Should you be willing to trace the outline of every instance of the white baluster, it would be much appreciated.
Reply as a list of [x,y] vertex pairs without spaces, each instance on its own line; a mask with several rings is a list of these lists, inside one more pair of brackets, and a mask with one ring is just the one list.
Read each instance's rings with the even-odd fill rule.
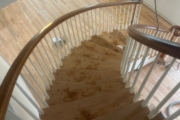
[[30,116],[36,120],[40,120],[36,115],[29,110],[29,108],[28,108],[24,105],[17,99],[16,98],[12,93],[12,98],[26,111]]
[[[92,25],[92,36],[96,35],[95,34],[94,30],[95,32],[94,27],[93,22],[94,24],[93,17],[93,13],[92,12],[93,10],[91,10],[91,19],[92,23],[91,21]],[[96,9],[93,11],[95,11],[95,17],[96,15]]]
[[45,41],[48,46],[49,49],[51,53],[51,55],[55,63],[57,68],[58,68],[58,64],[56,60],[52,51],[52,49],[51,49],[46,37],[45,36]]
[[45,65],[49,75],[50,75],[51,79],[54,80],[55,80],[55,79],[51,71],[50,72],[50,68],[48,64],[47,66],[47,61],[46,63],[45,58],[42,54],[42,53],[39,48],[37,44],[37,47],[36,47],[41,57],[41,58]]
[[138,17],[139,5],[136,5],[136,7],[134,19],[134,24],[137,24],[137,18],[138,20],[137,16]]
[[140,68],[138,69],[138,73],[137,73],[132,85],[132,87],[130,89],[130,93],[133,93],[134,91],[135,86],[139,77],[140,73],[145,61],[149,52],[150,48],[147,48],[147,49],[142,60],[140,64]]
[[84,27],[85,32],[84,30],[85,36],[85,40],[87,40],[87,35],[86,26],[85,19],[85,15],[84,14],[86,13],[82,13],[83,15]]
[[68,32],[69,39],[71,44],[70,49],[73,49],[74,47],[73,43],[69,29],[70,27],[68,25],[67,21],[65,21],[67,30]]
[[111,20],[111,25],[112,29],[111,32],[113,32],[113,28],[114,20],[114,13],[113,15],[114,11],[113,13],[113,7],[110,9],[112,9]]
[[33,51],[32,53],[35,57],[35,58],[38,63],[38,64],[40,67],[44,75],[48,81],[51,86],[52,84],[52,83],[47,74],[44,67],[43,66],[37,57],[36,53]]
[[117,25],[118,27],[117,23],[117,19],[118,21],[117,16],[117,6],[115,6],[115,25],[114,29],[117,30]]
[[[154,109],[148,114],[148,118],[150,119],[154,117],[164,105],[177,91],[180,87],[180,81],[166,96],[165,97],[158,105],[155,109]],[[179,113],[179,115],[180,115],[180,114]]]
[[145,100],[144,102],[143,100],[142,107],[146,107],[149,101],[152,97],[156,91],[163,80],[169,71],[172,66],[176,60],[176,58],[173,58],[173,59],[170,64],[167,68],[166,70],[163,74],[158,81],[149,94]]
[[170,34],[169,38],[166,39],[171,40],[172,36],[173,37],[175,29],[173,29],[173,30]]
[[131,72],[127,81],[127,86],[131,85],[130,84],[131,78],[134,72],[135,67],[138,59],[138,57],[140,53],[141,47],[142,49],[142,43],[139,47],[135,57],[133,65],[131,69]]
[[[58,48],[57,51],[55,47],[55,51],[56,51],[58,58],[58,60],[60,60],[64,58],[64,54],[63,54],[60,48],[60,46],[59,42],[57,42],[57,46],[60,50],[58,51]],[[53,28],[53,32],[54,34],[56,39],[58,39],[58,37],[54,29]],[[60,51],[60,55],[59,56],[59,51]],[[52,41],[52,37],[51,37],[51,41]],[[61,61],[60,64],[61,66]],[[51,33],[50,35],[51,36]]]
[[131,37],[128,37],[129,43],[130,44],[127,44],[126,48],[127,46],[127,52],[125,53],[125,57],[123,58],[125,58],[123,62],[124,63],[122,69],[122,78],[124,78],[125,74],[126,66],[127,68],[127,63],[130,51],[131,51],[131,46],[133,43],[133,41]]
[[135,24],[136,18],[137,8],[138,10],[137,6],[138,7],[137,3],[134,8],[133,13],[134,14],[132,20],[133,18],[133,22],[131,23]]
[[163,33],[163,38],[161,39],[165,39],[165,38],[167,34],[168,33]]
[[[65,54],[63,52],[63,59],[66,55],[67,56],[71,53],[70,48],[70,47],[67,40],[66,41],[66,45],[62,39],[62,44],[60,47],[64,50]],[[64,34],[64,38],[65,40],[65,36],[66,36],[63,24],[60,24],[62,29],[63,35],[60,30],[59,27],[60,26],[57,26],[59,34],[59,38],[61,35],[63,39],[63,36]]]
[[119,25],[118,29],[120,32],[121,24],[121,19],[122,15],[121,6],[119,6],[119,14],[118,15],[119,19],[119,23],[118,21]]
[[159,38],[162,38],[163,32],[161,32]]
[[125,47],[125,48],[122,59],[121,66],[121,74],[123,74],[123,69],[125,65],[125,61],[127,57],[128,50],[130,41],[132,41],[130,39],[132,38],[128,37],[127,39],[127,43]]
[[73,36],[74,41],[73,39],[74,42],[74,46],[77,47],[78,47],[77,41],[75,35],[74,28],[72,22],[72,18],[70,18],[70,23]]
[[[27,85],[27,86],[31,87],[30,88],[39,99],[41,102],[45,107],[49,107],[49,106],[46,102],[39,94],[36,90],[32,85],[22,73],[21,76]],[[49,98],[46,97],[47,101]]]
[[85,40],[84,33],[83,35],[83,30],[80,18],[80,15],[78,15],[80,27],[81,28],[81,32],[82,38],[81,42]]
[[95,32],[97,36],[98,34],[98,27],[97,18],[98,14],[97,16],[97,10],[99,9],[95,9],[95,26],[96,32]]
[[25,68],[33,79],[36,84],[37,84],[38,88],[40,88],[40,89],[45,96],[46,100],[50,99],[49,96],[42,87],[39,82],[38,82],[34,76],[30,71],[26,65],[24,65]]
[[49,91],[50,88],[46,80],[44,80],[44,79],[40,73],[36,65],[35,66],[31,59],[30,57],[29,60],[31,64],[34,68],[41,80],[44,84],[46,89],[48,89]]
[[104,14],[105,12],[105,8],[101,8],[103,9],[103,32],[105,31],[105,21],[104,23],[105,19],[104,18],[105,18]]
[[[65,48],[68,54],[71,54],[71,46],[68,42],[68,40],[66,40],[66,44],[65,47],[67,48]],[[64,27],[63,23],[60,25],[62,25],[61,28],[62,26],[64,37],[66,38],[65,28]]]
[[130,25],[128,21],[130,19],[129,14],[130,16],[130,4],[128,7],[127,13],[128,11],[126,21],[126,30],[129,25]]
[[107,30],[109,34],[110,32],[110,28],[109,25],[110,27],[110,22],[109,18],[111,17],[110,14],[110,8],[109,7],[107,8],[108,10],[107,23],[108,27]]
[[78,37],[77,44],[79,47],[81,44],[80,37],[79,33],[80,34],[79,30],[78,29],[77,20],[76,22],[76,17],[74,17],[76,29]]
[[143,81],[140,87],[133,100],[134,102],[138,102],[136,101],[138,100],[145,85],[154,67],[161,53],[159,52],[154,61],[146,76]]
[[131,6],[130,11],[130,16],[129,21],[129,25],[131,25],[131,22],[133,18],[133,12],[134,8],[133,10],[133,5],[129,5]]
[[[125,75],[123,81],[124,83],[127,82],[127,77],[129,76],[127,75],[129,71],[130,65],[132,61],[132,58],[135,51],[136,45],[137,44],[137,41],[135,41],[133,40],[133,42],[134,44],[132,45],[132,49],[131,49],[130,54],[128,55],[129,56],[129,59],[127,60],[127,64],[128,64],[126,69],[125,69]],[[129,55],[130,55],[130,56]]]
[[48,81],[49,83],[48,84],[52,85],[52,83],[49,79],[44,68],[43,67],[41,63],[38,59],[35,53],[34,54],[34,50],[32,53],[35,57],[35,58],[38,63],[38,64],[40,67],[44,75]]
[[42,41],[40,42],[43,48],[44,52],[45,52],[49,62],[51,65],[51,67],[54,73],[56,72],[56,70],[53,64],[52,63],[51,59],[50,61],[50,56],[47,52],[47,51],[44,46],[43,42]]
[[90,20],[89,15],[87,10],[87,15],[88,25],[89,37],[89,39],[91,39],[91,35],[92,36],[90,32],[90,27],[91,29],[89,18]]
[[99,26],[97,27],[99,27],[98,31],[99,29],[99,34],[98,35],[102,34],[101,33],[101,19],[100,8],[99,9]]
[[139,11],[138,12],[136,24],[138,24],[140,15],[142,5],[140,3],[139,7]]
[[[64,41],[62,39],[62,44],[61,42],[62,46],[61,46],[64,51],[63,54],[63,58],[68,55],[68,53],[66,49]],[[60,31],[59,26],[57,26],[59,34],[59,37],[62,37],[62,35]],[[65,40],[65,37],[64,38]]]
[[[58,63],[57,61],[58,64],[58,68],[60,64],[61,65],[62,64],[61,59],[55,47],[54,46],[51,48],[53,48],[56,54],[56,56]],[[53,45],[52,39],[52,37],[50,33],[49,34],[50,38]],[[35,56],[35,57],[37,61],[36,53]],[[57,37],[56,36],[56,38],[57,38]],[[59,45],[58,44],[58,46],[59,46]],[[43,70],[44,72],[44,69]]]
[[125,18],[126,14],[126,7],[125,9],[126,6],[124,4],[123,9],[124,7],[123,11],[124,15],[123,13],[123,29],[125,29],[125,20],[126,16]]

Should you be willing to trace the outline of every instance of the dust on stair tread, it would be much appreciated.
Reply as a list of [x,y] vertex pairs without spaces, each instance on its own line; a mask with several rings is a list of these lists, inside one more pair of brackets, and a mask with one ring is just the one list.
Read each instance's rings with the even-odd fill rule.
[[113,51],[118,53],[122,53],[122,49],[119,48],[115,45],[111,43],[106,41],[107,40],[104,40],[98,36],[96,35],[94,36],[93,36],[90,42],[91,42],[95,43],[101,46],[109,49]]
[[89,81],[96,80],[100,79],[107,78],[114,76],[115,78],[115,76],[119,76],[120,79],[122,77],[119,74],[119,70],[88,70],[84,69],[82,70],[78,69],[80,70],[72,69],[59,69],[59,71],[58,69],[54,75],[56,80],[52,82],[55,84],[63,81],[68,82],[72,82],[70,83],[74,82]]
[[127,32],[122,30],[121,31],[115,30],[114,31],[110,33],[104,32],[103,31],[102,35],[98,36],[105,40],[115,45],[120,45],[125,46],[126,44],[127,36]]
[[47,91],[51,99],[47,102],[51,105],[52,105],[64,102],[68,102],[79,99],[96,95],[101,94],[106,92],[119,90],[125,87],[123,83],[121,81],[119,77],[110,77],[110,78],[98,80],[86,81],[76,83],[64,82],[60,82],[62,83],[52,85],[50,90]]
[[[107,113],[116,108],[120,108],[132,103],[132,101],[133,95],[129,93],[129,90],[127,89],[122,89],[121,91],[117,90],[119,91],[108,93],[106,93],[99,95],[91,97],[78,100],[70,102],[71,103],[65,103],[49,107],[44,109],[45,113],[43,116],[41,116],[43,120],[48,120],[50,117],[52,120],[52,116],[54,116],[53,120],[58,120],[58,118],[61,118],[63,120],[71,119],[80,118],[82,117],[80,112],[82,112],[79,110],[85,109],[92,112],[92,114],[96,114],[97,116],[95,117],[101,116]],[[86,118],[84,119],[86,120]]]

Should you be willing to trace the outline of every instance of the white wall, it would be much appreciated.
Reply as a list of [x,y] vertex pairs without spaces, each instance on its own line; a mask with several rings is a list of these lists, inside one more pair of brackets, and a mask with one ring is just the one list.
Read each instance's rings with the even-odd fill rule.
[[16,1],[17,0],[0,0],[0,9]]
[[[28,108],[29,108],[30,111],[38,117],[39,117],[39,114],[37,110],[29,101],[17,86],[16,85],[13,91],[13,94],[15,97],[17,99],[24,105]],[[15,102],[15,100],[11,98],[9,105],[9,107],[7,107],[13,111],[15,115],[19,116],[23,120],[33,120],[33,118],[25,111],[24,110],[20,105]],[[0,55],[0,84],[1,84],[7,72],[10,67],[10,66]],[[17,81],[22,87],[24,91],[26,91],[27,94],[35,101],[35,100],[30,91],[26,85],[24,81],[21,76],[19,76]],[[14,115],[11,112],[7,111],[6,115],[5,120],[16,120]]]
[[[156,0],[157,2],[157,8],[160,15],[166,19],[166,20],[175,25],[180,25],[180,0]],[[144,2],[146,5],[154,10],[154,0],[144,0]]]

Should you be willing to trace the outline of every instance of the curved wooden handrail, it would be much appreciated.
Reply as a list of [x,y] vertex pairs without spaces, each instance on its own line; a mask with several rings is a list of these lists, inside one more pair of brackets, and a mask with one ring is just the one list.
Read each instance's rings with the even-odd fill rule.
[[157,28],[156,26],[152,26],[151,24],[151,26],[140,24],[135,24],[137,25],[133,27],[136,29],[144,29],[142,28],[147,29],[156,30],[167,33],[172,32],[174,29],[178,31],[177,32],[176,36],[180,36],[179,30],[180,32],[180,26],[175,25],[171,26],[171,28],[166,30],[162,28]]
[[[149,47],[161,52],[180,59],[180,43],[172,42],[174,41],[169,41],[153,36],[143,33],[137,30],[137,29],[141,29],[144,28],[157,30],[157,27],[144,25],[134,24],[135,25],[130,25],[128,28],[128,34],[135,40]],[[166,32],[169,32],[173,30],[173,29],[177,30],[177,32],[173,34],[177,36],[179,36],[180,35],[179,30],[180,30],[180,26],[172,26],[169,30],[159,29],[158,30]]]
[[47,25],[34,36],[25,46],[19,54],[13,63],[11,67],[5,77],[1,85],[0,90],[0,120],[3,120],[5,116],[8,104],[13,90],[18,77],[21,71],[23,66],[31,53],[36,46],[41,40],[44,36],[54,28],[61,23],[74,16],[92,9],[100,8],[104,7],[121,5],[136,4],[141,4],[142,2],[143,1],[139,1],[133,2],[134,1],[131,1],[127,2],[111,2],[99,4],[93,5],[76,10],[66,14],[60,17],[53,22],[52,22]]

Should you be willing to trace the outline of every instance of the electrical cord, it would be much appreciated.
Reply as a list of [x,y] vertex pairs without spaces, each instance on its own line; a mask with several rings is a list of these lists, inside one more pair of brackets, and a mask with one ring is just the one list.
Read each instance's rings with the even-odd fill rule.
[[[157,28],[157,30],[155,36],[157,35],[159,28],[159,22],[157,10],[157,5],[156,0],[154,0],[155,11],[156,15]],[[134,73],[133,73],[134,75],[135,71],[139,71],[137,70],[139,69],[141,64],[142,64],[142,60],[136,69],[135,69]],[[142,1],[143,1],[144,0],[142,0]]]
[[154,0],[155,11],[156,15],[157,28],[157,30],[155,36],[157,35],[159,28],[160,24],[159,26],[159,22],[157,10],[157,5],[156,0]]

